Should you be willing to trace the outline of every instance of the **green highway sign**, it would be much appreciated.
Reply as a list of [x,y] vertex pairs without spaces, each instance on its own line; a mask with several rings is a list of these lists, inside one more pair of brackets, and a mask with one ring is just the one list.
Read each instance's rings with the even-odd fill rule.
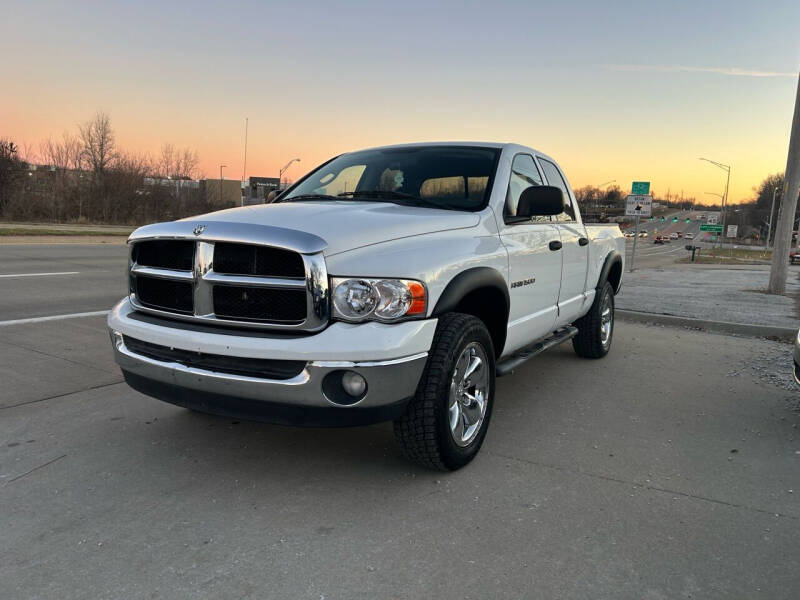
[[709,232],[722,233],[723,229],[723,225],[711,224],[700,224],[700,231],[705,231]]
[[631,195],[648,195],[650,190],[650,182],[636,181],[632,182]]

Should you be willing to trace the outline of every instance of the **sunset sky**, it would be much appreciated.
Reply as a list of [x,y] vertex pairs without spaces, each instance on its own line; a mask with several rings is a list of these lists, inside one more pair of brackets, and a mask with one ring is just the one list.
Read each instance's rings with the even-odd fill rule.
[[0,70],[0,135],[35,149],[43,138],[59,136],[102,109],[111,116],[120,148],[156,154],[164,142],[198,149],[204,174],[218,177],[220,164],[227,164],[226,178],[242,176],[245,117],[249,118],[247,176],[273,176],[292,157],[302,158],[286,174],[295,178],[332,155],[362,147],[410,141],[453,140],[513,141],[538,148],[559,160],[574,187],[615,179],[627,191],[631,180],[650,180],[654,190],[716,201],[703,192],[723,193],[725,172],[697,160],[700,155],[732,165],[731,203],[753,197],[752,189],[764,176],[784,169],[800,56],[800,4],[797,0],[690,2],[377,2],[65,2],[1,0],[0,28],[6,57]]

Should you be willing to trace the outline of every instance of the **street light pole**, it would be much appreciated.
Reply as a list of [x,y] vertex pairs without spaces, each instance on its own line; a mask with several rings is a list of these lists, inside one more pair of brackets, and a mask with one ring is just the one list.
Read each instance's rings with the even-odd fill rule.
[[777,190],[777,186],[774,186],[771,207],[769,222],[768,227],[768,232],[766,244],[766,248],[769,249],[770,247],[771,234],[772,230],[773,218],[774,209],[776,198]]
[[[719,194],[711,192],[704,192],[704,193],[709,195],[713,195],[720,198],[721,199],[721,203],[724,199],[724,195]],[[712,244],[712,251],[714,247],[714,244]],[[720,238],[718,237],[720,236],[715,236],[716,239]],[[723,225],[723,229],[724,231],[724,227]]]
[[280,188],[283,173],[295,162],[300,162],[300,158],[294,158],[289,161],[284,167],[280,169],[279,174],[278,190]]
[[728,196],[730,176],[731,166],[720,163],[706,158],[700,157],[699,160],[708,162],[726,171],[727,173],[726,183],[724,196],[721,205],[721,213],[723,229],[723,235],[725,234],[726,218],[726,209],[728,201]]
[[222,188],[223,172],[223,168],[227,167],[227,165],[220,165],[220,170],[219,191],[219,203],[222,204]]

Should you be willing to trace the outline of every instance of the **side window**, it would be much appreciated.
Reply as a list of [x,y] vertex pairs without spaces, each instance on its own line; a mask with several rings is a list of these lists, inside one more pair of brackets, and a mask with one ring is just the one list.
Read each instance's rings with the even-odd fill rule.
[[[536,185],[543,185],[543,181],[534,161],[530,155],[524,154],[518,154],[514,159],[512,165],[511,173],[504,212],[504,216],[516,216],[519,199],[522,192],[529,187]],[[534,220],[550,221],[547,217],[537,217]]]
[[565,211],[555,217],[555,221],[576,221],[575,213],[566,183],[557,166],[548,160],[539,157],[538,159],[546,176],[549,185],[558,187],[563,191],[565,204]]

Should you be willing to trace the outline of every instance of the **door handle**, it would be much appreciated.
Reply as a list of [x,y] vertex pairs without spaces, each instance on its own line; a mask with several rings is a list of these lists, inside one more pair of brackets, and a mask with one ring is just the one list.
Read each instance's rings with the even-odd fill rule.
[[549,243],[549,249],[552,251],[556,251],[561,249],[562,247],[562,242],[558,240],[554,240],[550,242]]
[[589,239],[585,237],[580,237],[582,238],[579,238],[578,242],[580,246],[585,246],[589,244]]

